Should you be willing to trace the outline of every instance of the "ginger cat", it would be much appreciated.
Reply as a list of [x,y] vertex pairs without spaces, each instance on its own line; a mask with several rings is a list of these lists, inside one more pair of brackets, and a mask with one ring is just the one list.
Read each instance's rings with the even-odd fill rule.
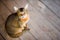
[[9,16],[8,17],[6,21],[5,26],[6,31],[8,34],[9,35],[14,38],[21,36],[25,30],[29,30],[28,25],[27,27],[28,20],[29,22],[29,17],[28,10],[26,8],[27,6],[24,8],[17,9],[15,6],[14,9],[18,11],[17,12],[13,14],[12,14]]

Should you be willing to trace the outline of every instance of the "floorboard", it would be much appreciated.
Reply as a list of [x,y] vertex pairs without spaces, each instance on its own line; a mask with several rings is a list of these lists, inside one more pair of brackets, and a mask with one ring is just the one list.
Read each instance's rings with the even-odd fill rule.
[[42,2],[47,6],[48,6],[50,10],[52,10],[55,14],[56,15],[60,18],[60,10],[59,12],[60,8],[60,2],[59,4],[60,0],[39,0]]
[[[5,39],[8,40],[60,40],[60,14],[59,9],[60,11],[60,5],[59,0],[23,0],[25,1],[21,0],[1,0],[0,3],[0,32]],[[28,27],[30,28],[30,31],[28,31],[21,36],[22,37],[17,38],[13,38],[9,37],[5,31],[5,30],[4,26],[6,18],[11,14],[15,12],[13,9],[14,6],[19,7],[17,8],[26,7],[24,6],[28,3],[29,4],[28,9],[30,17],[30,19],[28,23]],[[1,36],[0,38],[3,40],[4,40]]]

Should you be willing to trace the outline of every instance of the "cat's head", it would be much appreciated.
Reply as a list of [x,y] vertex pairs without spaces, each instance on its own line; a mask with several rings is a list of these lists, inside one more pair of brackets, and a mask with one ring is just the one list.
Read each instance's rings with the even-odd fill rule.
[[28,4],[25,4],[27,5],[23,8],[18,8],[14,6],[14,10],[17,11],[18,15],[21,16],[27,13]]

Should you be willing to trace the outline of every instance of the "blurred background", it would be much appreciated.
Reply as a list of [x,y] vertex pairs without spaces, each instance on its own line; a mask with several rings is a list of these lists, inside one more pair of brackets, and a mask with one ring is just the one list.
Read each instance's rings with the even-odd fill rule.
[[[60,0],[0,0],[0,40],[60,40]],[[25,7],[26,4],[29,4],[28,9],[30,17],[30,21],[28,22],[28,26],[30,29],[31,30],[25,33],[21,36],[18,38],[14,38],[8,37],[10,36],[6,33],[5,28],[5,22],[8,16],[12,14],[12,13],[16,13],[15,12],[13,9],[14,6],[19,7],[17,8]]]

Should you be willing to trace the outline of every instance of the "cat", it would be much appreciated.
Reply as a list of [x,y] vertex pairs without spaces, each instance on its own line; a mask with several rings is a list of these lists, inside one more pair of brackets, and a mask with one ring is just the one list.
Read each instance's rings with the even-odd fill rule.
[[25,6],[25,8],[19,8],[18,10],[15,6],[14,8],[16,10],[17,9],[17,12],[13,14],[12,14],[9,16],[8,17],[6,21],[5,26],[6,31],[8,34],[9,35],[14,38],[18,37],[22,35],[24,31],[30,30],[27,25],[27,24],[29,20],[29,16],[28,11]]

